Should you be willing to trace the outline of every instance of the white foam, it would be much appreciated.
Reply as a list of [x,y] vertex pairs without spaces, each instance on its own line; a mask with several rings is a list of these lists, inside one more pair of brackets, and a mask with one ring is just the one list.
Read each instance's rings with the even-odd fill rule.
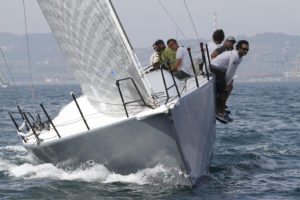
[[[23,146],[19,145],[20,146],[10,146],[0,147],[0,149],[3,149],[17,152],[13,160],[5,159],[0,151],[0,171],[4,171],[6,175],[22,179],[44,179],[71,180],[89,182],[113,183],[116,182],[131,183],[140,185],[151,184],[179,184],[184,185],[188,184],[187,177],[183,176],[178,169],[171,169],[161,164],[151,168],[142,169],[135,173],[124,175],[111,172],[107,168],[100,164],[96,164],[93,162],[88,162],[75,170],[71,170],[59,168],[50,163],[42,164],[36,163],[34,158],[30,153],[29,155]],[[20,162],[25,163],[20,165]]]
[[262,145],[252,145],[242,146],[234,147],[238,150],[243,150],[250,151],[252,152],[257,150],[262,149],[266,151],[270,149],[269,145],[265,145],[266,144]]
[[6,160],[3,160],[0,156],[0,171],[5,171],[12,167],[14,165],[12,163]]
[[15,166],[9,169],[9,175],[12,176],[20,178],[33,179],[47,178],[63,180],[79,180],[89,182],[96,181],[100,181],[104,180],[106,176],[110,173],[106,168],[101,165],[97,165],[91,168],[87,169],[80,169],[73,171],[66,170],[55,167],[53,164],[45,163],[47,164],[34,165],[26,163],[26,164],[21,165],[19,166]]
[[263,157],[262,156],[260,163],[259,161],[259,165],[262,169],[273,170],[274,170],[278,168],[277,162],[274,160],[269,158]]
[[285,154],[289,153],[288,152],[288,150],[284,149],[282,150],[278,150],[279,153],[284,155]]
[[167,175],[172,172],[171,171],[166,169],[163,165],[157,165],[156,167],[152,168],[148,168],[141,170],[136,173],[127,175],[114,174],[114,173],[109,175],[103,183],[120,182],[133,183],[141,185],[148,184],[159,181],[163,181],[165,183],[166,181],[165,177],[169,177],[171,179],[169,179],[170,181],[173,177]]
[[158,184],[163,183],[182,184],[186,184],[181,175],[180,177],[178,170],[171,170],[167,168],[162,165],[157,165],[156,167],[144,169],[132,174],[127,175],[123,175],[110,172],[109,170],[102,165],[98,164],[88,168],[84,168],[82,167],[76,170],[67,170],[55,167],[53,164],[45,164],[35,165],[27,163],[19,166],[11,166],[8,170],[8,175],[19,178],[30,179],[37,179],[46,178],[62,180],[74,180],[88,182],[93,182],[110,183],[117,182],[132,183],[140,185],[149,184]]
[[14,151],[23,152],[27,152],[25,148],[23,146],[19,145],[15,146],[10,146],[0,147],[0,149],[10,150]]

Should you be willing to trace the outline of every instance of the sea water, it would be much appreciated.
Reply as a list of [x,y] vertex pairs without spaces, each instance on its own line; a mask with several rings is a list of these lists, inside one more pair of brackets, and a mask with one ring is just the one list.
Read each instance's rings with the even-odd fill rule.
[[162,165],[158,165],[153,168],[142,169],[136,173],[128,175],[116,174],[98,163],[88,162],[76,169],[59,168],[49,163],[41,163],[29,154],[21,145],[21,139],[17,135],[16,130],[7,113],[12,112],[14,116],[18,116],[16,104],[20,104],[24,110],[34,113],[42,113],[38,105],[43,103],[50,115],[54,117],[64,105],[71,101],[70,91],[74,91],[78,96],[82,93],[77,85],[47,85],[34,87],[34,106],[32,105],[31,88],[26,86],[11,86],[7,88],[0,88],[0,199],[300,199],[300,83],[291,83],[281,82],[279,83],[236,83],[228,104],[234,122],[227,125],[217,123],[217,133],[214,148],[214,155],[209,175],[198,188],[192,189],[177,180],[177,170],[171,170]]

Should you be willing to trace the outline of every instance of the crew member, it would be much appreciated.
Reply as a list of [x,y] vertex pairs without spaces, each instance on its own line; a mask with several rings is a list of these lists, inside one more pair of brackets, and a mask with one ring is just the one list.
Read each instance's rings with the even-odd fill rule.
[[[222,46],[217,48],[217,49],[214,50],[211,54],[211,59],[213,59],[217,57],[219,55],[226,51],[232,51],[234,49],[234,45],[236,41],[234,37],[232,36],[228,36],[225,40]],[[231,85],[228,85],[227,89],[228,89],[227,93],[227,97],[225,101],[226,102],[228,97],[230,94],[233,88],[233,81],[229,84]],[[225,102],[225,104],[225,110],[227,107]],[[230,113],[231,112],[227,110],[226,112]]]
[[175,76],[179,79],[187,78],[193,75],[191,68],[191,62],[187,49],[180,47],[175,39],[169,39],[167,42],[168,47],[174,51],[175,53],[176,51],[176,62],[172,67],[171,69],[174,75]]
[[216,101],[216,118],[220,121],[224,123],[232,122],[233,121],[225,111],[226,100],[228,97],[228,92],[230,85],[233,80],[233,76],[234,76],[239,65],[242,61],[243,56],[247,54],[249,50],[249,43],[245,40],[240,40],[236,46],[236,50],[230,51],[225,52],[213,59],[211,65],[212,72],[215,73],[216,77],[217,103]]
[[226,51],[232,51],[234,49],[235,39],[233,36],[228,36],[221,47],[216,48],[211,54],[211,59],[213,59],[217,57],[219,55]]
[[212,52],[217,48],[222,46],[222,43],[225,37],[224,31],[222,29],[218,29],[213,33],[212,37],[213,41],[212,41],[207,44],[208,45],[208,49],[210,56]]
[[154,53],[151,55],[149,62],[149,66],[159,67],[159,55],[158,53],[156,44],[153,44]]
[[164,68],[168,70],[175,65],[176,61],[176,52],[172,50],[171,49],[166,47],[163,41],[164,40],[157,40],[155,43],[159,56],[159,60],[160,64],[165,63],[163,62],[168,61],[169,63],[169,67],[167,64],[163,66]]

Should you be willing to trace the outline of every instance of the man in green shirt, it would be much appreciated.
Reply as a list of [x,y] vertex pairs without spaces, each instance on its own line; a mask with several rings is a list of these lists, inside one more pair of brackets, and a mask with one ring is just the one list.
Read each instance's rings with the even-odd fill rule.
[[[166,59],[169,63],[171,68],[175,65],[176,61],[176,52],[172,50],[171,49],[166,47],[163,41],[164,40],[157,40],[155,43],[156,47],[157,45],[157,49],[159,56],[159,60],[160,64],[166,61]],[[168,70],[169,68],[169,67],[165,65],[164,68]]]

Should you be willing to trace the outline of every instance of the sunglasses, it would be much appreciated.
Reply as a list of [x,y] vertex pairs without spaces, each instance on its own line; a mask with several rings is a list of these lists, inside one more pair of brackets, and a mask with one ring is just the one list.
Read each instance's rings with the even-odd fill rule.
[[242,50],[247,51],[249,51],[249,48],[242,48]]

